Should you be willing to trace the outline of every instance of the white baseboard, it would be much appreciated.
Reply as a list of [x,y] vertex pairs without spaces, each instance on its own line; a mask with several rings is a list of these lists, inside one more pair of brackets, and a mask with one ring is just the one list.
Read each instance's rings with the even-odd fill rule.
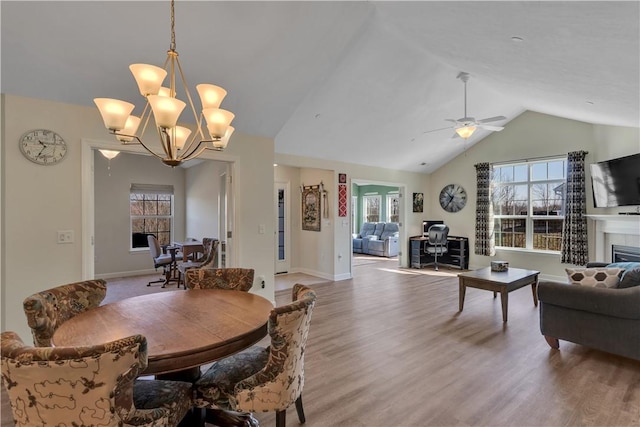
[[162,270],[148,269],[143,270],[131,271],[109,273],[101,274],[96,274],[94,275],[96,279],[107,279],[136,276],[147,275],[156,273],[160,276],[164,275],[163,274]]

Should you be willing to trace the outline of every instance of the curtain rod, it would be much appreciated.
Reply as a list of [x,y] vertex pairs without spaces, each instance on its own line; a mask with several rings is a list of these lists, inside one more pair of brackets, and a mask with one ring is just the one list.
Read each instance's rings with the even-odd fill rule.
[[[497,162],[493,162],[489,163],[493,166],[496,165],[508,164],[512,163],[525,162],[540,160],[552,159],[557,158],[563,157],[567,157],[568,153],[563,154],[555,155],[533,157],[523,159],[519,159],[506,161]],[[588,151],[582,151],[586,154],[584,155],[588,154]]]

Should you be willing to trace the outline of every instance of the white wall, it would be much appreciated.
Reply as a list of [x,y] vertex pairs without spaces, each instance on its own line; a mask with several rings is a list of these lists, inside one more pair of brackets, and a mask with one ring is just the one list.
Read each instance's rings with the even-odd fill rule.
[[174,206],[173,239],[181,242],[185,236],[185,171],[181,168],[171,169],[151,156],[127,153],[121,153],[109,163],[96,149],[94,153],[95,248],[94,259],[95,276],[99,278],[120,277],[138,274],[147,274],[154,271],[152,259],[149,250],[130,251],[130,206],[129,201],[130,187],[131,183],[170,185],[174,187]]
[[[3,171],[4,231],[2,246],[2,291],[2,330],[14,330],[27,342],[31,342],[31,336],[22,308],[22,302],[26,296],[59,285],[81,280],[84,253],[82,243],[87,237],[83,236],[81,139],[103,141],[103,145],[118,149],[123,148],[107,132],[96,108],[65,104],[4,94],[2,142],[4,167]],[[264,290],[255,285],[252,291],[274,300],[273,281],[273,141],[267,138],[255,137],[236,131],[225,153],[208,152],[206,158],[236,162],[234,166],[235,208],[236,265],[256,269],[256,276],[263,275],[267,281]],[[54,130],[66,140],[69,146],[67,158],[56,166],[39,166],[25,159],[18,149],[18,139],[27,131],[40,128]],[[74,230],[75,243],[70,244],[56,244],[56,230]],[[265,234],[258,233],[259,224],[266,224],[267,230]]]
[[[475,231],[476,178],[474,164],[482,162],[498,162],[547,156],[564,155],[570,151],[585,150],[589,152],[586,158],[587,164],[606,159],[639,152],[640,147],[639,129],[594,125],[533,112],[526,112],[508,123],[503,131],[493,133],[432,174],[429,186],[429,198],[425,197],[425,206],[428,206],[429,218],[442,219],[450,226],[451,234],[469,237],[471,250],[470,261],[470,269],[488,266],[491,260],[504,260],[509,262],[511,266],[539,270],[543,276],[563,279],[566,275],[563,269],[569,265],[560,263],[560,256],[521,251],[505,250],[497,250],[495,257],[474,255]],[[441,189],[449,183],[461,184],[468,192],[468,205],[458,213],[446,213],[439,205],[437,198]],[[596,210],[589,201],[588,213],[611,213],[617,210]],[[590,176],[586,176],[587,200],[591,200],[591,191]],[[590,247],[589,252],[593,254],[593,227],[590,223]]]
[[[336,225],[334,220],[337,215],[337,209],[330,196],[334,192],[332,183],[334,175],[333,171],[311,168],[301,168],[300,173],[300,185],[309,186],[323,184],[324,188],[328,191],[327,198],[329,202],[329,215],[326,219],[323,214],[325,207],[325,199],[322,199],[320,217],[320,232],[299,229],[297,249],[299,260],[298,271],[332,280],[335,274],[334,267],[334,238]],[[301,204],[297,204],[301,215]]]
[[227,170],[227,163],[212,161],[204,161],[195,166],[186,169],[186,186],[185,190],[186,198],[186,237],[191,237],[200,240],[204,237],[211,237],[225,240],[220,237],[219,228],[219,207],[220,179],[221,174]]

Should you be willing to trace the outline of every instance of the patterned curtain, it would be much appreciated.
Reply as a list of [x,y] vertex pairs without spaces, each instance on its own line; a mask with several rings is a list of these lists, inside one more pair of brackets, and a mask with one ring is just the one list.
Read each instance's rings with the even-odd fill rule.
[[480,163],[475,165],[477,177],[477,191],[476,214],[475,245],[475,254],[480,255],[495,256],[494,226],[493,211],[491,200],[491,191],[492,169],[490,163]]
[[588,261],[588,245],[586,211],[585,168],[584,160],[587,152],[583,151],[577,151],[568,153],[565,204],[565,217],[563,225],[561,255],[561,262],[578,265],[585,265]]

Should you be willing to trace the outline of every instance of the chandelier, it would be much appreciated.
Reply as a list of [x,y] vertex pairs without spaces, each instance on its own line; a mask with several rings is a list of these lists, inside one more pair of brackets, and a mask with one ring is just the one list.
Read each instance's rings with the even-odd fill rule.
[[[196,158],[207,149],[221,151],[225,149],[234,130],[230,124],[234,117],[232,112],[219,108],[222,101],[227,93],[225,89],[211,84],[200,84],[196,86],[201,101],[202,109],[198,115],[188,88],[176,50],[175,31],[174,0],[171,0],[171,42],[163,68],[146,64],[133,64],[129,66],[138,86],[140,93],[147,101],[142,113],[139,117],[131,114],[136,105],[121,100],[105,98],[94,98],[106,127],[123,145],[132,144],[140,144],[150,153],[169,166],[174,167],[185,161]],[[190,129],[177,125],[178,118],[187,104],[176,97],[176,82],[178,75],[183,87],[188,104],[196,123],[197,130],[193,134]],[[153,148],[141,139],[152,117],[157,130],[162,151]],[[168,88],[161,86],[169,74]],[[140,123],[143,123],[142,131],[137,133]],[[203,129],[203,118],[206,125],[206,135]]]

